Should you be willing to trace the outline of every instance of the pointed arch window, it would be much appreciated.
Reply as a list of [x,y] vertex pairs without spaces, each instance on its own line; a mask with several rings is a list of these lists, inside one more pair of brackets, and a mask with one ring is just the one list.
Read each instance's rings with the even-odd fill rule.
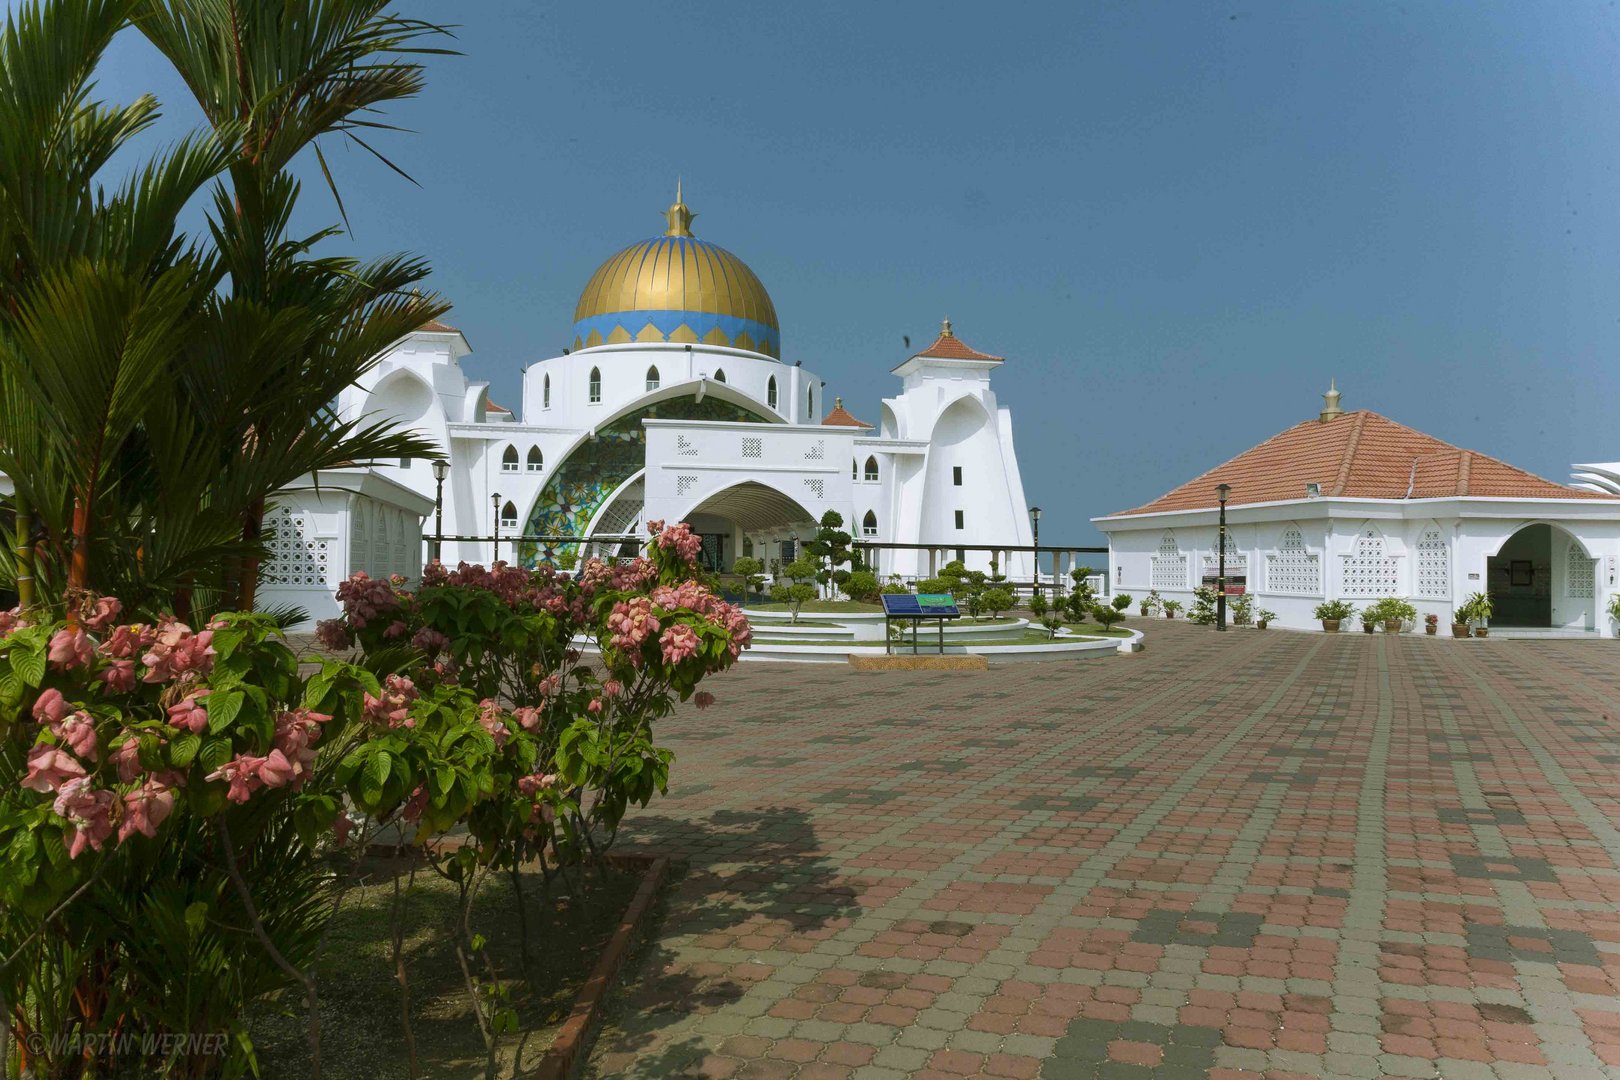
[[[1225,533],[1225,566],[1228,575],[1247,577],[1247,554],[1238,548],[1232,531],[1228,529]],[[1216,554],[1205,554],[1202,560],[1204,577],[1214,576],[1218,572],[1220,561]]]
[[542,407],[548,410],[551,406],[551,380],[548,373],[543,377],[542,392]]
[[1267,588],[1272,593],[1310,596],[1321,595],[1320,556],[1307,549],[1301,530],[1297,526],[1289,525],[1283,531],[1276,551],[1267,555]]
[[778,403],[778,396],[777,383],[775,377],[771,376],[768,380],[767,387],[767,405],[773,409],[777,407]]
[[862,522],[862,535],[866,537],[876,537],[878,534],[878,525],[877,518],[874,511],[868,510],[864,516]]
[[877,482],[880,478],[879,467],[874,455],[869,457],[865,463],[864,478],[867,482]]
[[860,470],[858,461],[852,458],[852,480],[860,480]]
[[727,381],[723,369],[716,369],[715,376],[714,375],[715,381],[723,384]]
[[501,471],[514,473],[519,471],[519,455],[515,446],[508,444],[502,455]]
[[531,446],[527,456],[526,468],[528,472],[535,473],[543,471],[543,456],[538,446]]
[[590,373],[588,387],[589,403],[593,404],[600,403],[602,399],[602,380],[599,368],[593,367]]
[[1151,580],[1153,589],[1187,590],[1187,556],[1180,551],[1176,537],[1172,531],[1166,531],[1162,536],[1158,546],[1152,557]]
[[814,391],[813,387],[807,387],[806,392],[806,417],[807,421],[811,421],[815,419],[814,400]]
[[655,365],[649,367],[646,374],[645,387],[646,391],[654,391],[659,389],[661,383],[660,374]]
[[500,523],[503,528],[516,528],[518,524],[518,517],[517,510],[514,503],[509,499],[502,508],[500,518]]

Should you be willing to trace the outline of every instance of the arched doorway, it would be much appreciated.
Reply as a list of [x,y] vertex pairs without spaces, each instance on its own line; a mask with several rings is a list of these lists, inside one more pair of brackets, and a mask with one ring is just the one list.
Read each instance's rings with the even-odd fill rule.
[[1566,530],[1547,523],[1533,523],[1516,530],[1487,561],[1485,586],[1492,603],[1491,625],[1512,628],[1561,628],[1593,631],[1596,627],[1595,563],[1583,544]]
[[749,480],[710,494],[683,516],[703,539],[702,563],[714,571],[727,571],[744,546],[744,538],[760,538],[768,547],[763,560],[768,567],[772,561],[790,561],[788,545],[795,547],[800,536],[812,532],[816,526],[816,518],[795,499],[760,482]]

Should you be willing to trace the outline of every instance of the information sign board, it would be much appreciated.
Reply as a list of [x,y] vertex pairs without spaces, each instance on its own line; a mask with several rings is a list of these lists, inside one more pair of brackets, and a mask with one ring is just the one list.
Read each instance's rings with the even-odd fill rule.
[[951,618],[960,617],[960,610],[951,594],[881,594],[886,616],[893,618]]

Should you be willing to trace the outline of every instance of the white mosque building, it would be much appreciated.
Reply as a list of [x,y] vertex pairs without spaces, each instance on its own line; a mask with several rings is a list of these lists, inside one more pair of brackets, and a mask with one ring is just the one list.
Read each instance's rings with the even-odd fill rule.
[[[946,320],[936,341],[894,367],[900,392],[881,402],[876,426],[857,420],[836,398],[829,409],[821,377],[784,356],[777,311],[764,285],[740,258],[691,232],[692,212],[677,196],[664,234],[632,244],[606,260],[586,283],[576,308],[570,348],[525,367],[517,412],[491,401],[487,383],[469,381],[459,363],[472,350],[460,329],[434,321],[397,343],[337,404],[343,418],[391,418],[442,446],[450,467],[441,488],[444,562],[490,562],[498,529],[503,559],[533,566],[562,552],[616,554],[652,520],[687,521],[704,539],[706,562],[724,571],[741,555],[785,563],[827,510],[836,510],[859,540],[920,546],[875,550],[879,573],[924,577],[954,557],[987,569],[992,545],[1001,548],[999,567],[1011,577],[1029,579],[1032,536],[1008,410],[999,404],[990,379],[1004,359],[968,348]],[[271,595],[323,617],[331,607],[330,592],[348,572],[419,572],[422,546],[410,536],[413,516],[432,538],[440,487],[431,460],[376,462],[287,493],[276,513]]]

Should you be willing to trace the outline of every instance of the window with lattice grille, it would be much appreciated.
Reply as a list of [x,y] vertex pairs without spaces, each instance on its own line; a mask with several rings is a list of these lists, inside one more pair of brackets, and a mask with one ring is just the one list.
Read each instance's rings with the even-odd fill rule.
[[1593,560],[1576,544],[1572,543],[1567,555],[1567,593],[1570,598],[1579,599],[1590,599],[1594,596],[1595,580]]
[[329,554],[329,541],[312,537],[312,523],[307,515],[294,512],[290,507],[282,507],[273,518],[273,537],[269,545],[270,559],[265,571],[267,580],[275,584],[298,586],[325,586]]
[[1388,554],[1385,538],[1370,528],[1357,537],[1352,553],[1345,558],[1343,595],[1351,597],[1383,597],[1397,595],[1399,583],[1398,564],[1396,558]]
[[1309,596],[1321,594],[1320,556],[1308,550],[1301,532],[1297,527],[1289,526],[1284,530],[1276,552],[1267,555],[1267,589],[1272,593]]
[[1447,599],[1450,595],[1450,548],[1445,536],[1438,527],[1432,526],[1424,530],[1417,543],[1417,596],[1435,599]]
[[1167,532],[1162,536],[1158,547],[1152,558],[1151,580],[1153,589],[1185,590],[1187,586],[1187,556],[1181,553],[1173,532]]
[[[1238,549],[1232,533],[1228,531],[1225,535],[1225,572],[1231,577],[1247,577],[1247,554]],[[1214,554],[1206,554],[1202,558],[1205,575],[1217,574],[1221,566],[1218,557]]]

